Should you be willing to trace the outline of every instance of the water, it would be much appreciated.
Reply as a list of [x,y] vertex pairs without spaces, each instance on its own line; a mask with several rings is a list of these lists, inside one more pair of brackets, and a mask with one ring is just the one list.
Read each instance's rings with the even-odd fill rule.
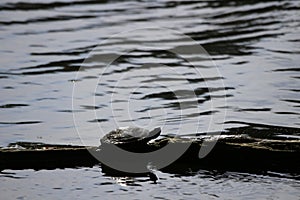
[[[100,199],[117,199],[121,198],[128,199],[296,199],[299,194],[299,182],[291,179],[279,177],[228,172],[216,172],[201,170],[199,172],[183,176],[168,174],[157,172],[160,179],[159,184],[153,184],[146,178],[124,178],[114,179],[101,175],[101,170],[97,167],[86,169],[70,169],[50,171],[39,171],[35,172],[31,170],[17,171],[12,172],[8,170],[6,175],[1,175],[1,186],[6,189],[1,189],[6,192],[1,194],[3,199],[41,199],[55,199],[63,197],[66,199]],[[14,187],[17,191],[9,191]]]
[[[118,126],[135,125],[146,127],[161,126],[164,133],[186,134],[224,129],[239,134],[241,130],[256,130],[254,134],[258,137],[265,137],[265,132],[292,137],[300,137],[299,120],[299,91],[300,18],[299,14],[300,2],[291,0],[275,1],[170,1],[166,0],[158,1],[74,1],[67,0],[59,1],[5,1],[0,2],[0,49],[1,53],[0,84],[1,89],[0,110],[0,146],[7,146],[10,142],[23,141],[30,141],[65,144],[99,145],[99,138],[105,133]],[[71,191],[69,198],[78,195],[103,196],[111,197],[120,194],[127,198],[134,194],[139,198],[146,196],[166,198],[201,198],[242,199],[246,198],[295,199],[300,196],[299,183],[291,176],[255,175],[238,173],[204,176],[202,171],[187,177],[157,171],[161,185],[153,185],[144,177],[132,182],[140,186],[122,186],[110,177],[104,177],[99,168],[45,171],[13,171],[11,176],[1,175],[1,194],[23,198],[22,194],[27,193],[30,199],[42,195],[50,198]],[[204,47],[213,61],[201,59],[194,55],[189,55],[192,62],[188,63],[170,52],[179,48],[190,49],[194,44],[187,40],[188,36]],[[155,27],[172,31],[151,32],[147,31],[134,32],[136,28]],[[84,62],[94,48],[99,63]],[[105,62],[116,56],[122,56],[103,71]],[[60,186],[50,186],[57,184],[61,177],[70,177]],[[129,48],[133,48],[132,52],[124,54]],[[73,119],[73,114],[76,118],[76,131]],[[53,178],[49,179],[45,178],[50,174]],[[190,95],[191,91],[195,91],[195,95]],[[81,66],[83,70],[77,73]]]

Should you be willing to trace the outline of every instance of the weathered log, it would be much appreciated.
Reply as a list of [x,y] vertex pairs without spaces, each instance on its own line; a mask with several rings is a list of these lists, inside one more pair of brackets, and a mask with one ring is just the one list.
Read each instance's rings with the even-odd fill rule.
[[10,145],[9,144],[9,148],[2,148],[0,151],[0,170],[7,169],[13,169],[17,170],[22,169],[33,169],[37,170],[44,169],[66,168],[70,167],[71,168],[83,166],[91,167],[99,162],[90,154],[88,150],[95,147],[74,146],[70,145],[54,145],[41,143],[23,142],[18,142]]
[[[184,173],[184,171],[193,169],[195,170],[203,168],[231,170],[246,171],[274,171],[295,173],[300,174],[300,140],[284,140],[256,139],[242,136],[216,137],[212,136],[204,139],[213,142],[218,141],[210,153],[203,159],[198,158],[199,151],[203,144],[204,138],[197,138],[192,139],[188,138],[166,138],[158,139],[148,144],[141,149],[141,147],[129,147],[126,149],[136,152],[154,151],[168,145],[180,145],[189,143],[189,148],[180,158],[170,165],[160,170],[177,173]],[[33,169],[37,170],[42,169],[71,168],[85,166],[90,167],[100,163],[90,152],[98,152],[104,146],[96,147],[75,146],[67,145],[52,145],[40,143],[19,142],[11,145],[7,148],[0,149],[0,169]],[[110,170],[108,166],[103,166],[107,174],[116,170]]]

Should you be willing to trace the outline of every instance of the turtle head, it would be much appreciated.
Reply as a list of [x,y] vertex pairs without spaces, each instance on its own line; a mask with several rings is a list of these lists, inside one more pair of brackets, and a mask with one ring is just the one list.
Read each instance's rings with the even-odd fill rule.
[[161,128],[159,127],[156,128],[150,131],[148,137],[146,138],[151,139],[157,138],[160,134],[161,132]]

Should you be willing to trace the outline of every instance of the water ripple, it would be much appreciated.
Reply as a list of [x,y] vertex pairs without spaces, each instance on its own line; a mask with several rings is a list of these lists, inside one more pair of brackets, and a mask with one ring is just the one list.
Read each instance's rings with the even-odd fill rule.
[[[248,0],[172,1],[168,0],[144,1],[49,0],[43,2],[12,0],[3,0],[0,4],[1,19],[0,36],[1,67],[0,72],[1,96],[0,106],[1,114],[0,124],[1,128],[0,141],[2,146],[18,140],[38,140],[54,143],[81,143],[74,129],[73,114],[78,117],[78,128],[83,128],[87,145],[98,145],[100,128],[108,132],[117,126],[126,126],[132,123],[141,126],[161,126],[164,134],[179,134],[180,125],[185,126],[187,131],[193,128],[205,131],[207,124],[214,128],[220,125],[217,121],[208,121],[212,118],[219,119],[221,114],[226,112],[225,134],[246,134],[261,138],[269,137],[298,138],[300,134],[299,125],[299,65],[300,19],[299,15],[300,1],[288,0],[276,0],[258,1]],[[172,198],[203,198],[242,199],[253,198],[260,199],[285,197],[290,199],[297,198],[299,193],[290,186],[278,183],[287,181],[282,177],[278,179],[260,176],[224,173],[199,172],[195,170],[185,177],[162,174],[159,186],[148,184],[145,177],[110,180],[104,179],[102,174],[93,175],[95,182],[84,176],[80,180],[75,180],[81,173],[65,170],[71,173],[72,180],[62,179],[70,185],[63,183],[57,184],[61,175],[58,171],[57,179],[44,171],[35,173],[28,172],[32,178],[29,182],[37,182],[41,184],[30,188],[27,184],[21,185],[29,191],[24,191],[12,184],[5,182],[11,190],[11,196],[30,199],[30,194],[43,195],[60,191],[69,194],[81,195],[86,199],[101,193],[105,198],[121,194],[130,199],[146,197],[166,199]],[[191,37],[209,53],[209,58],[192,54],[194,44],[178,34],[167,34],[163,31],[156,34],[146,31],[132,38],[128,35],[119,33],[141,27],[153,27],[154,25],[171,29]],[[55,183],[46,188],[39,177],[45,174],[47,185]],[[172,53],[177,51],[186,52],[184,56],[189,62],[179,55]],[[20,176],[7,174],[0,177],[6,179]],[[72,96],[73,87],[77,88],[76,95]],[[51,199],[56,199],[62,197],[52,194]],[[91,183],[89,189],[81,183]],[[79,105],[71,107],[76,100]],[[92,62],[85,62],[87,58],[91,58]],[[212,73],[215,68],[220,74]],[[133,50],[126,54],[126,49]],[[221,103],[226,98],[226,105]],[[194,134],[187,132],[181,134]]]

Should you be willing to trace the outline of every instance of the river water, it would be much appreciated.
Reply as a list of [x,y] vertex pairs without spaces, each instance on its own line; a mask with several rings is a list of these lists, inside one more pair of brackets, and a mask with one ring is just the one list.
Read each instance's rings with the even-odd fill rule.
[[[300,67],[300,0],[274,0],[260,1],[250,0],[172,1],[168,0],[140,1],[46,0],[41,2],[34,0],[3,0],[0,4],[0,53],[0,85],[1,89],[0,110],[0,146],[7,146],[10,142],[23,141],[98,146],[100,137],[116,127],[132,125],[150,128],[161,126],[164,134],[187,134],[219,131],[263,137],[272,134],[299,139],[300,133]],[[4,170],[1,175],[1,195],[6,199],[50,199],[62,197],[69,199],[76,197],[113,199],[120,195],[127,199],[238,199],[298,199],[300,195],[299,182],[295,176],[273,172],[262,175],[233,172],[206,171],[202,170],[183,175],[171,174],[157,171],[158,184],[153,184],[145,177],[119,179],[103,175],[99,166],[92,168],[40,171],[25,170],[21,171]]]

